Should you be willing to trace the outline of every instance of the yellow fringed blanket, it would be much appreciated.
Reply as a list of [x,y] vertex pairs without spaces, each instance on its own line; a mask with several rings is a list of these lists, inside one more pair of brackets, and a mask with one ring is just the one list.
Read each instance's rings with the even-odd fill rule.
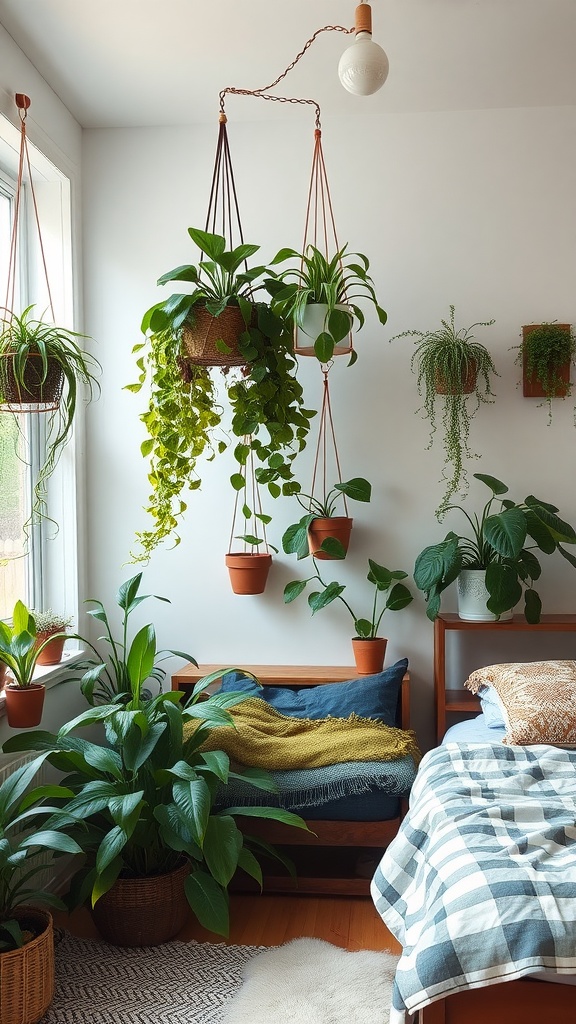
[[[322,767],[350,761],[389,761],[411,755],[417,765],[421,757],[414,732],[390,727],[382,723],[352,715],[348,719],[332,718],[313,720],[284,716],[262,699],[251,696],[231,710],[236,727],[224,726],[213,728],[201,750],[224,750],[233,761],[247,766],[279,771]],[[185,725],[184,734],[188,738],[196,727],[195,721]]]

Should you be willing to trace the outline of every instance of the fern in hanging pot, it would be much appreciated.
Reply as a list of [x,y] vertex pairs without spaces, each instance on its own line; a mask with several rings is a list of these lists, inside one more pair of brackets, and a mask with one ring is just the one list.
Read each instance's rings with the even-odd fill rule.
[[87,336],[33,317],[34,306],[30,305],[20,315],[5,309],[0,319],[0,411],[8,411],[14,414],[47,412],[45,460],[35,479],[33,504],[27,526],[46,516],[46,490],[48,480],[56,467],[63,449],[71,437],[74,419],[80,399],[85,397],[90,401],[99,390],[97,375],[101,368],[97,359],[81,347],[77,340]]
[[[271,521],[271,517],[262,511],[259,487],[256,480],[254,464],[254,452],[251,446],[251,438],[247,437],[235,448],[235,454],[238,464],[238,471],[231,475],[231,483],[236,493],[232,528],[229,549],[225,559],[233,592],[242,595],[256,595],[264,592],[272,562],[271,550],[277,553],[277,549],[267,541],[266,528]],[[237,535],[235,531],[240,495],[242,495],[242,505],[240,510],[244,523],[244,533]],[[243,550],[232,544],[234,540],[242,542]]]
[[286,268],[267,280],[266,286],[272,298],[273,309],[290,318],[296,333],[296,353],[304,355],[315,355],[321,363],[327,363],[340,352],[351,353],[349,366],[356,361],[357,355],[352,347],[351,334],[353,327],[361,329],[365,321],[364,313],[358,301],[367,301],[374,306],[380,323],[384,325],[388,316],[378,303],[372,279],[369,274],[369,260],[362,253],[348,253],[346,244],[331,259],[310,243],[302,254],[291,248],[281,249],[272,261],[271,267],[291,259],[299,260],[299,266]]
[[442,520],[455,492],[465,493],[469,487],[465,460],[480,457],[471,450],[469,442],[471,423],[482,404],[492,404],[495,396],[491,388],[491,376],[498,376],[491,354],[482,343],[475,340],[472,332],[475,328],[491,326],[496,321],[477,322],[466,328],[455,328],[455,307],[450,305],[450,320],[441,320],[441,327],[431,331],[408,330],[394,336],[391,341],[407,337],[414,337],[416,347],[411,358],[411,370],[417,374],[417,390],[424,403],[418,410],[430,424],[429,449],[433,445],[437,429],[441,425],[444,462],[441,481],[444,486],[444,494],[436,512],[437,519]]

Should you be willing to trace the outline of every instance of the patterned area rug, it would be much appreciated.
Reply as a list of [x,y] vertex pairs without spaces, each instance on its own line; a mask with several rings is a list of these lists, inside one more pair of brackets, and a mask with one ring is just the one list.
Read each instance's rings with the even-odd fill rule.
[[156,947],[128,949],[65,934],[56,946],[56,991],[54,1001],[41,1024],[176,1024],[353,1024],[387,1024],[391,985],[397,958],[391,954],[366,951],[351,953],[318,939],[297,939],[275,949],[175,941]]

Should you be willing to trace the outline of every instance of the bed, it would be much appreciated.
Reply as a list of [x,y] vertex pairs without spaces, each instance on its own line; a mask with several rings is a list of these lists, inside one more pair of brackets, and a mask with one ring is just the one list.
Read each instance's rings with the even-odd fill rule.
[[425,754],[412,789],[408,813],[375,872],[370,891],[378,912],[403,947],[394,987],[390,1024],[497,1024],[542,1024],[576,1020],[576,745],[576,662],[521,663],[491,666],[471,674],[465,687],[480,696],[483,711],[476,719],[450,727],[440,746]]

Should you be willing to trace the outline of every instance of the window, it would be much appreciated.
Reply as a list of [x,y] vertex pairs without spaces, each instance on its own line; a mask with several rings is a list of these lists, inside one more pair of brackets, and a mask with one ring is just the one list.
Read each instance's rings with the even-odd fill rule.
[[[29,516],[35,474],[43,461],[45,414],[17,414],[0,411],[0,618],[10,618],[16,600],[23,599],[29,607],[52,608],[63,614],[78,616],[76,497],[74,441],[68,446],[48,487],[48,513],[51,518],[27,531],[22,528]],[[42,240],[53,301],[59,323],[72,325],[72,278],[70,181],[28,141],[34,177],[34,190],[42,231]],[[24,185],[18,231],[19,243],[17,293],[14,304],[19,312],[34,302],[39,317],[49,305],[40,243]],[[0,116],[0,306],[5,304],[20,133],[9,121]]]

